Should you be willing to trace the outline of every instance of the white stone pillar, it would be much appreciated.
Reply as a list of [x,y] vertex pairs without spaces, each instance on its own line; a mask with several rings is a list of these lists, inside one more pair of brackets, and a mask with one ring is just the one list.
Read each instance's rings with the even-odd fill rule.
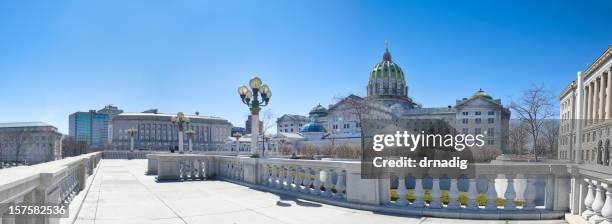
[[279,180],[277,184],[277,188],[282,189],[284,186],[284,182],[286,177],[284,176],[286,175],[285,171],[285,167],[281,165],[279,168],[280,173],[279,176]]
[[259,119],[258,114],[252,114],[251,117],[251,152],[253,153],[260,154],[261,157],[262,156],[259,151],[258,147],[258,143],[259,127],[258,129],[259,123]]
[[192,142],[192,138],[190,136],[189,140],[189,144],[188,148],[189,146],[189,151],[190,153],[193,152]]
[[406,196],[407,192],[405,182],[405,178],[404,176],[400,174],[398,177],[398,183],[396,192],[398,198],[396,202],[399,205],[403,206],[407,204]]
[[270,165],[271,173],[269,185],[271,187],[275,187],[276,185],[277,171],[277,167],[273,165]]
[[575,127],[576,133],[575,131],[576,138],[574,150],[574,160],[577,164],[581,162],[580,158],[582,147],[582,129],[585,123],[585,117],[583,113],[585,110],[584,106],[586,102],[586,97],[584,84],[582,78],[581,72],[577,72],[577,95],[575,105]]
[[179,153],[184,153],[183,144],[184,144],[183,141],[183,131],[179,131],[178,134],[178,136],[179,140],[178,138],[179,149]]

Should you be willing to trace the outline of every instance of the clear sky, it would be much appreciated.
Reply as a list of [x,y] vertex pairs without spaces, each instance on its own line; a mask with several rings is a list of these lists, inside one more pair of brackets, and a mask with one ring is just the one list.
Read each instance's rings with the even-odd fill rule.
[[153,107],[168,113],[184,112],[220,116],[229,119],[235,126],[243,126],[248,110],[240,101],[236,91],[237,86],[246,83],[252,75],[257,74],[270,85],[274,95],[268,107],[276,117],[286,113],[305,115],[317,102],[327,106],[338,97],[353,93],[364,96],[369,70],[383,57],[384,41],[388,40],[393,58],[404,70],[411,97],[426,107],[449,105],[481,88],[507,103],[533,84],[542,84],[556,94],[612,43],[612,1],[309,1],[163,1],[149,0],[51,1],[7,0],[0,3],[0,122],[27,121],[43,121],[56,126],[67,134],[68,116],[71,112],[102,108],[105,104],[113,104],[129,112],[139,112]]

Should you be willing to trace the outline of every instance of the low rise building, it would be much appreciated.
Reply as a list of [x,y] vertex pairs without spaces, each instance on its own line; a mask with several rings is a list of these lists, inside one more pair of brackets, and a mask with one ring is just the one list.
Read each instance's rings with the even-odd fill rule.
[[15,162],[29,164],[35,164],[54,160],[55,155],[59,153],[61,146],[60,140],[62,136],[54,126],[41,122],[18,122],[14,123],[0,123],[0,162]]

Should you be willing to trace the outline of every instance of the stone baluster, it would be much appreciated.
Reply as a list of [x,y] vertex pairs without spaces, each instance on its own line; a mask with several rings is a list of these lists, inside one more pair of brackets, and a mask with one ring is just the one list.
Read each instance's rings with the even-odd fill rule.
[[420,178],[415,178],[415,187],[413,193],[415,199],[413,202],[413,207],[415,207],[419,208],[424,207],[424,201],[423,196],[424,198],[424,193],[422,185],[422,179]]
[[314,171],[315,171],[313,187],[312,194],[316,195],[320,195],[321,193],[320,188],[321,184],[320,177],[321,170],[317,168],[315,168]]
[[515,205],[516,193],[514,187],[514,175],[509,174],[505,174],[505,176],[507,184],[506,190],[504,194],[505,201],[504,204],[504,209],[507,210],[516,210],[516,203]]
[[323,195],[327,197],[331,197],[332,195],[332,189],[333,185],[332,180],[332,176],[334,172],[332,169],[327,169],[329,170],[325,170],[326,176],[325,180],[324,185],[325,190]]
[[292,191],[296,191],[297,192],[301,191],[301,186],[302,182],[301,171],[300,167],[296,167],[295,170],[294,184],[294,188],[293,186]]
[[276,166],[272,165],[270,165],[270,173],[271,171],[269,185],[271,187],[275,187],[276,185],[276,181],[277,171]]
[[497,195],[495,187],[495,180],[497,175],[495,174],[491,175],[487,175],[488,187],[486,195],[487,197],[487,202],[485,208],[487,210],[493,210],[497,209],[497,203],[496,205]]
[[192,180],[195,180],[196,179],[196,175],[197,169],[196,170],[197,164],[197,160],[190,160],[191,169],[190,170],[190,176]]
[[599,224],[612,224],[612,188],[611,184],[606,184],[606,197],[604,205],[601,211],[601,214],[603,218],[606,218]]
[[432,184],[431,195],[432,199],[429,205],[429,208],[437,209],[438,208],[442,208],[442,205],[440,201],[441,194],[440,187],[439,185],[440,181],[438,178],[434,178],[433,180],[432,178]]
[[336,187],[335,185],[336,191],[334,197],[338,199],[343,199],[344,197],[344,192],[346,188],[345,183],[345,177],[346,179],[345,173],[344,171],[340,171],[338,174],[337,178]]
[[448,203],[447,208],[450,209],[459,209],[460,207],[459,200],[458,202],[459,192],[457,184],[458,180],[459,179],[451,179],[450,182],[450,188],[448,192]]
[[585,179],[585,180],[588,184],[587,196],[585,197],[584,202],[586,209],[582,214],[582,217],[587,220],[592,216],[595,214],[592,209],[591,206],[593,203],[595,196],[595,187],[592,181],[588,179]]
[[289,190],[292,188],[292,178],[291,167],[289,166],[287,166],[285,178],[285,180],[284,182],[286,183],[282,189]]
[[276,187],[280,189],[282,189],[284,185],[285,173],[285,167],[281,165],[280,164],[278,171],[279,172],[278,176],[277,180],[278,179]]
[[406,200],[407,190],[405,184],[405,178],[404,176],[400,174],[400,176],[398,176],[398,184],[396,192],[398,197],[396,203],[398,205],[399,205],[403,206],[407,204],[407,198]]
[[477,187],[476,182],[477,184],[477,179],[469,179],[469,187],[467,193],[467,199],[466,208],[469,209],[479,209],[477,200],[478,194]]
[[526,182],[524,193],[524,199],[523,210],[535,210],[535,201],[536,195],[534,183],[535,177],[531,175],[526,175],[525,178],[526,176],[525,184]]
[[590,217],[589,220],[590,223],[598,223],[604,220],[604,219],[601,214],[601,211],[603,207],[605,202],[604,195],[605,193],[602,184],[602,182],[598,181],[596,181],[595,188],[595,192],[596,192],[594,200],[591,206],[592,209],[595,214]]
[[301,192],[304,193],[310,193],[311,190],[310,185],[311,181],[311,177],[310,168],[304,168],[304,177],[303,182],[304,188],[301,189]]

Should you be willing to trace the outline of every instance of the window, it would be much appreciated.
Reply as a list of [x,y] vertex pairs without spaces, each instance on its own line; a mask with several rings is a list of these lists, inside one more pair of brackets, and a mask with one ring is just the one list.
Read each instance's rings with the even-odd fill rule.
[[362,127],[360,126],[360,122],[357,122],[356,125],[357,129],[358,128]]
[[494,140],[487,140],[487,144],[490,145],[494,145],[494,143],[495,145]]
[[480,128],[476,128],[475,131],[475,133],[476,135],[481,134],[481,129]]
[[494,136],[494,128],[488,128],[487,133],[488,136]]
[[481,112],[480,111],[476,111],[475,114],[476,115],[481,115]]
[[462,115],[466,116],[469,115],[469,112],[462,112]]
[[476,118],[475,121],[476,124],[480,124],[481,122],[481,118]]
[[462,121],[463,124],[468,124],[468,119],[467,118],[463,118]]
[[294,130],[295,129],[291,128],[290,131],[293,132]]
[[463,128],[462,131],[463,134],[470,134],[467,132],[469,132],[467,128]]
[[489,124],[493,124],[494,122],[494,118],[488,118],[488,122]]
[[488,115],[495,115],[495,112],[493,111],[488,111]]

